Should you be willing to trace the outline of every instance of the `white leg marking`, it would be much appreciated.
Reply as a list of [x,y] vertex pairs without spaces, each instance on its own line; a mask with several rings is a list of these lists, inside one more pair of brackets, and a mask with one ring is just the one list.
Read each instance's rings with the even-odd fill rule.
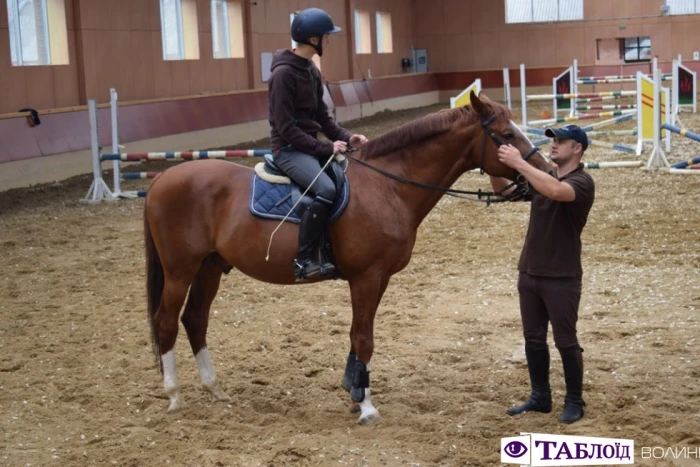
[[184,407],[184,402],[181,397],[179,384],[176,369],[175,349],[172,349],[161,357],[163,369],[164,389],[171,401],[167,412],[176,412],[180,410]]
[[202,383],[207,390],[219,401],[227,401],[231,399],[219,386],[216,377],[215,371],[212,364],[210,354],[206,346],[195,355],[195,360],[200,373]]
[[370,392],[370,388],[365,388],[365,396],[363,401],[359,403],[361,414],[359,418],[358,423],[363,425],[381,422],[382,418],[377,409],[373,405],[371,401]]
[[[358,420],[358,423],[363,425],[382,422],[382,418],[377,409],[373,405],[371,401],[370,388],[365,388],[365,396],[362,402],[358,403],[361,414]],[[370,362],[367,365],[367,371],[370,372]]]

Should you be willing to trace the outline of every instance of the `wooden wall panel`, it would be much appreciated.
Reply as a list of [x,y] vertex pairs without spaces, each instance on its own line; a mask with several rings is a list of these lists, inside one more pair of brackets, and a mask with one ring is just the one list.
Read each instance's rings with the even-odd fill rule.
[[27,102],[28,106],[37,110],[55,108],[55,96],[54,85],[53,68],[46,66],[34,66],[29,70],[25,70],[25,80],[27,92]]
[[[27,91],[25,79],[25,68],[21,67],[13,67],[11,64],[9,40],[9,33],[7,29],[0,29],[0,87],[2,94],[2,98],[0,101],[0,113],[8,113],[16,111],[27,106]],[[1,10],[3,5],[0,5]]]
[[154,80],[154,63],[153,59],[154,53],[153,49],[152,32],[143,30],[133,30],[130,34],[131,47],[130,48],[133,52],[131,59],[130,68],[133,81],[130,95],[132,99],[141,100],[153,98],[155,95],[156,84]]
[[60,108],[76,106],[80,105],[78,81],[78,71],[76,61],[75,30],[68,30],[69,64],[52,67],[53,71],[53,87],[55,94],[55,106]]
[[151,32],[153,72],[152,79],[154,83],[155,93],[154,98],[164,98],[173,96],[173,78],[169,64],[169,62],[163,60],[162,42],[160,30]]
[[463,48],[461,44],[458,49],[466,51],[471,50],[473,55],[473,65],[478,64],[478,69],[500,68],[502,61],[500,56],[501,44],[500,35],[496,32],[486,32],[482,33],[474,33],[471,38],[471,44],[465,44],[468,48]]

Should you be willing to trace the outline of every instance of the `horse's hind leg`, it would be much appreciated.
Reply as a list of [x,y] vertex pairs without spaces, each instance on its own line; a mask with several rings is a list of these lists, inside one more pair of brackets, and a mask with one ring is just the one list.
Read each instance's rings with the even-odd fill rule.
[[157,331],[163,374],[164,389],[170,400],[168,412],[176,412],[184,408],[184,402],[181,397],[179,382],[177,376],[175,352],[175,344],[178,332],[178,318],[187,294],[192,276],[174,275],[166,273],[161,301],[158,311],[155,317],[155,327]]
[[222,272],[221,267],[216,264],[211,257],[207,257],[203,262],[192,284],[184,313],[181,320],[186,330],[193,353],[199,370],[202,383],[207,390],[219,401],[226,401],[230,400],[229,396],[220,388],[206,343],[206,336],[211,305],[218,291]]

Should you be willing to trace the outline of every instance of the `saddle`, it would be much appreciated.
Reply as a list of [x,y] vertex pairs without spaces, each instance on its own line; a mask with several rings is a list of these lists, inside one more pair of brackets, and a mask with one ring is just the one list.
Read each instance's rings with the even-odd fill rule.
[[[294,183],[275,165],[272,154],[266,154],[263,162],[256,164],[251,184],[251,194],[249,207],[252,214],[258,217],[268,219],[283,220],[294,223],[300,223],[302,213],[306,210],[313,200],[312,196],[308,194],[302,197],[304,190],[298,185]],[[326,172],[334,182],[336,189],[336,196],[329,215],[329,224],[335,221],[342,213],[346,207],[349,200],[350,190],[345,171],[348,161],[343,156],[341,160],[335,160],[326,168]],[[296,207],[292,210],[296,203]]]
[[[256,164],[251,184],[251,194],[249,207],[252,214],[261,218],[268,219],[283,220],[297,224],[301,222],[301,215],[313,201],[313,197],[307,194],[302,197],[303,190],[288,177],[275,165],[272,154],[266,154],[263,162]],[[326,172],[334,182],[336,189],[336,196],[329,214],[328,225],[338,219],[347,206],[350,195],[350,188],[345,173],[348,161],[342,156],[335,157],[343,157],[339,162],[337,158],[327,166]],[[330,236],[325,228],[320,238],[318,254],[321,264],[328,262],[335,264]],[[341,277],[337,267],[333,274],[333,278]]]

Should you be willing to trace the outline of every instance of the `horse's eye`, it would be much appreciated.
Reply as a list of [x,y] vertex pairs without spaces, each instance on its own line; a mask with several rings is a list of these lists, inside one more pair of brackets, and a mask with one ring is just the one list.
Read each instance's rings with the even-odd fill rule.
[[512,140],[514,138],[514,134],[512,133],[507,133],[503,135],[504,138],[508,140]]

